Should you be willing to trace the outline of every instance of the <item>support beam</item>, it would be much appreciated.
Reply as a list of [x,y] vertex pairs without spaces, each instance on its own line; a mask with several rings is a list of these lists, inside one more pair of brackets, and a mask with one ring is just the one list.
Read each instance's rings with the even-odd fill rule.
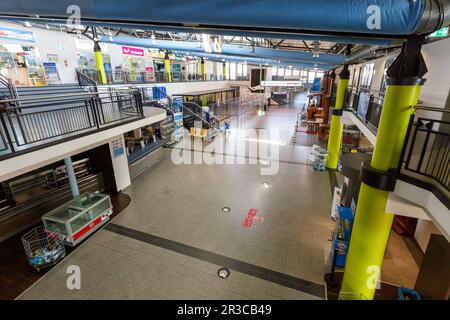
[[[422,78],[427,70],[420,52],[423,36],[406,40],[401,53],[387,71],[387,87],[378,130],[374,153],[370,164],[364,164],[361,173],[362,181],[345,270],[343,282],[341,289],[341,299],[373,299],[380,274],[381,267],[390,233],[394,215],[386,212],[386,206],[390,190],[394,190],[396,176],[410,118],[414,111],[413,107],[417,104],[421,86],[425,82]],[[391,183],[380,183],[388,181]]]

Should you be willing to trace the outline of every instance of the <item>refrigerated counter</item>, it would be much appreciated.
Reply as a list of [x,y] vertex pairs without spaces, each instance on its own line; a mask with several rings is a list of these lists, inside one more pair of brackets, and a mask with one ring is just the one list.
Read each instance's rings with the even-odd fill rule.
[[108,221],[113,211],[109,195],[91,192],[87,192],[77,197],[65,204],[53,210],[42,216],[42,218],[46,231],[57,235],[61,237],[65,243],[72,246],[76,245]]

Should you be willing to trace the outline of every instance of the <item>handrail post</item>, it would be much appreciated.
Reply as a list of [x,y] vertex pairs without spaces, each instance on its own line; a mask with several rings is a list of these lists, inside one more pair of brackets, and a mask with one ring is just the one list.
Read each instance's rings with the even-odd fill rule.
[[0,111],[0,119],[2,126],[2,128],[5,134],[6,138],[7,141],[3,141],[6,143],[8,143],[10,149],[13,154],[15,151],[11,137],[9,133],[9,131],[4,119],[4,112],[2,111]]

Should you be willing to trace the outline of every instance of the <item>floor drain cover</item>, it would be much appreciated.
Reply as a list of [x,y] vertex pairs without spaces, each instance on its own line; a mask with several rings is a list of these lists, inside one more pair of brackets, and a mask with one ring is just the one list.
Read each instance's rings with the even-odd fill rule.
[[223,210],[221,211],[227,213],[231,211],[231,208],[229,207],[224,207],[220,210]]
[[266,181],[264,181],[260,183],[266,188],[269,188],[270,186],[270,184]]
[[217,275],[221,278],[227,278],[230,274],[230,270],[227,268],[223,267],[219,269]]

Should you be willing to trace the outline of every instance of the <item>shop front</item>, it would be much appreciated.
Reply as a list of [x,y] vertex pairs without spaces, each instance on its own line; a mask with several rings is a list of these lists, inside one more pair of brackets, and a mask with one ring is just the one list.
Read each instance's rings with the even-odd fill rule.
[[18,86],[37,85],[47,85],[45,69],[42,63],[38,48],[30,45],[28,46],[24,46],[17,44],[0,44],[0,69],[2,75],[12,80],[12,83]]

